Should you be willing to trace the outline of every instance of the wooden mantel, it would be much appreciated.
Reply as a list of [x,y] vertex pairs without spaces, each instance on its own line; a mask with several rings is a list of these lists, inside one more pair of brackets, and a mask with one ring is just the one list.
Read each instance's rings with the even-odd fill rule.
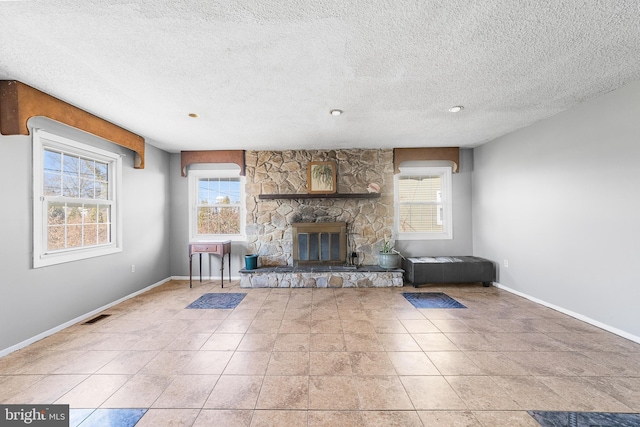
[[4,80],[0,82],[0,132],[4,135],[29,135],[27,121],[33,116],[43,116],[62,123],[87,132],[134,151],[135,152],[134,167],[140,169],[144,169],[144,161],[145,143],[144,138],[76,107],[20,82]]

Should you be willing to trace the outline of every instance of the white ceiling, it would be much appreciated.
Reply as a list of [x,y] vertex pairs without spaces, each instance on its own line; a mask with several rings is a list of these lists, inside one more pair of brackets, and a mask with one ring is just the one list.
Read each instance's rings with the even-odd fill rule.
[[[572,107],[585,100],[640,79],[640,0],[485,0],[477,2],[458,0],[282,0],[278,1],[222,0],[70,0],[14,1],[0,0],[0,79],[18,80],[146,137],[147,142],[169,151],[212,149],[296,149],[449,146],[473,147]],[[456,115],[448,112],[449,106],[464,105],[465,109]],[[346,112],[338,118],[328,114],[334,107]],[[199,119],[188,118],[188,113],[198,113]]]

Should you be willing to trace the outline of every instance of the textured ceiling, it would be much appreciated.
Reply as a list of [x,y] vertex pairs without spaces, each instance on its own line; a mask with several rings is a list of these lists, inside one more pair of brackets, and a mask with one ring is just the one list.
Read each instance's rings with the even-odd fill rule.
[[[267,2],[240,0],[150,0],[146,1],[86,0],[0,1],[0,79],[18,80],[140,134],[155,146],[171,151],[207,149],[283,149],[448,146],[474,147],[640,78],[640,0],[518,0],[486,0],[479,2],[455,0],[300,0]],[[465,109],[456,115],[446,111],[453,105],[465,105]],[[346,111],[340,118],[328,114],[333,107]],[[199,119],[188,118],[188,113],[198,113]]]

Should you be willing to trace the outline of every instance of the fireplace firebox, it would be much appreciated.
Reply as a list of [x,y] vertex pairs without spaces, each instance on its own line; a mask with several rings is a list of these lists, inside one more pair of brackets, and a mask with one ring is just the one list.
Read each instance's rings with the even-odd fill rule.
[[293,262],[294,266],[303,265],[340,265],[344,264],[346,260],[347,232],[347,226],[346,222],[321,222],[319,223],[292,223],[293,256]]

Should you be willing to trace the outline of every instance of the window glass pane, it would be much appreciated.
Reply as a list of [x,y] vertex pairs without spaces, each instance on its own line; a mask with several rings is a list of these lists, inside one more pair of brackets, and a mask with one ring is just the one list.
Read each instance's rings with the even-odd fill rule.
[[72,197],[77,198],[79,195],[79,181],[77,176],[67,175],[63,175],[63,196],[68,197]]
[[65,229],[65,225],[59,225],[55,226],[49,226],[47,236],[47,249],[51,251],[52,250],[64,249],[65,245],[65,234],[64,236]]
[[93,160],[81,158],[79,159],[80,169],[80,174],[81,178],[95,180],[95,163]]
[[95,193],[94,189],[95,183],[95,181],[91,180],[81,179],[80,182],[80,197],[83,198],[94,199]]
[[238,207],[231,207],[227,208],[217,207],[199,207],[197,215],[198,217],[198,234],[240,234],[240,211]]
[[66,248],[72,248],[81,247],[83,242],[82,235],[82,225],[68,225],[66,228]]
[[402,205],[399,207],[400,213],[399,224],[400,232],[443,232],[443,227],[442,222],[438,223],[438,212],[441,208],[442,205]]
[[83,246],[89,246],[96,245],[98,242],[97,229],[97,225],[89,224],[90,225],[85,225],[83,233]]
[[65,154],[63,156],[63,171],[65,174],[77,176],[79,172],[79,168],[80,160],[78,157]]
[[43,178],[44,179],[43,186],[43,191],[45,196],[59,196],[62,194],[61,181],[61,175],[58,173],[51,173],[45,172]]
[[61,174],[61,165],[62,153],[55,152],[48,150],[44,150],[44,171],[54,173]]
[[198,196],[199,204],[236,204],[240,203],[240,182],[239,178],[202,178],[198,180]]
[[98,225],[98,243],[101,244],[111,243],[110,232],[110,226],[106,224],[102,224]]
[[48,215],[47,224],[52,225],[61,225],[65,224],[65,203],[49,203],[48,210]]

